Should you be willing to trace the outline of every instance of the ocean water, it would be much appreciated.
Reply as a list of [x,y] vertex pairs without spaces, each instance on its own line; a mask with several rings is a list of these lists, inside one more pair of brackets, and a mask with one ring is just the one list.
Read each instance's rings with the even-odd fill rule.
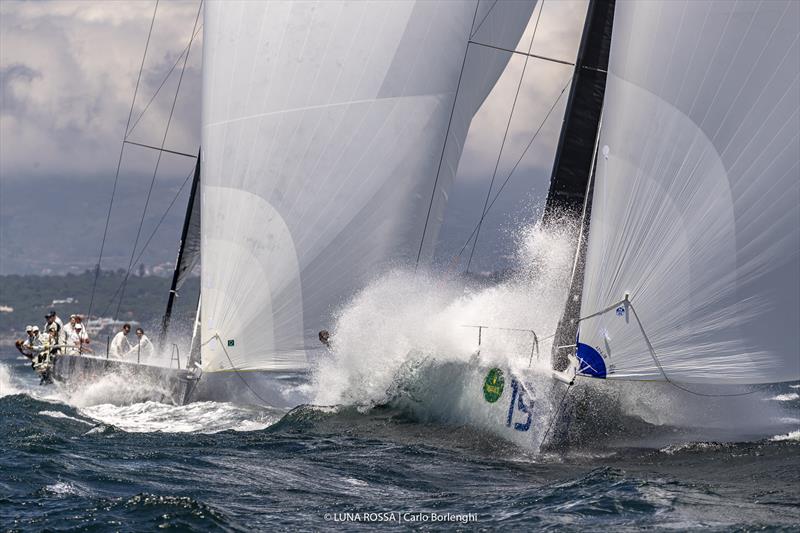
[[215,402],[199,402],[181,407],[149,402],[115,404],[115,396],[67,396],[56,387],[38,386],[26,362],[8,353],[0,361],[0,529],[8,531],[145,531],[158,529],[209,531],[298,530],[446,529],[468,530],[505,528],[626,531],[647,528],[683,530],[701,527],[713,531],[766,529],[796,531],[800,524],[800,384],[786,384],[766,390],[755,399],[771,412],[775,433],[738,438],[734,431],[718,441],[694,440],[681,428],[638,421],[610,437],[604,428],[583,443],[548,451],[531,450],[470,426],[425,419],[399,405],[278,408]]
[[[0,353],[0,531],[146,531],[158,529],[213,531],[428,529],[623,531],[645,529],[800,530],[800,383],[761,387],[744,397],[713,398],[693,396],[663,383],[610,383],[582,378],[565,401],[562,390],[549,376],[550,335],[563,308],[573,259],[574,228],[566,226],[546,231],[535,226],[520,232],[515,276],[490,286],[464,287],[463,280],[397,270],[377,277],[336,312],[331,351],[319,355],[310,374],[281,382],[266,406],[230,375],[243,394],[234,402],[199,401],[180,407],[145,400],[146,385],[114,375],[68,392],[56,386],[39,386],[28,364],[14,353]],[[486,401],[482,385],[491,366],[505,369],[508,393],[496,402]],[[538,331],[538,345],[529,331],[483,329],[478,350],[476,324]]]

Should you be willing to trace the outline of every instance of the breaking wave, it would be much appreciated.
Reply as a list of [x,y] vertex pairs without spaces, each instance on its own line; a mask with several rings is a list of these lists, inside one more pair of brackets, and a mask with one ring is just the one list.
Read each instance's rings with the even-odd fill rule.
[[255,431],[265,429],[279,420],[286,411],[274,409],[238,406],[230,403],[206,402],[196,402],[183,406],[169,405],[151,401],[121,406],[110,404],[103,404],[80,408],[78,413],[101,423],[113,426],[124,431],[146,433],[154,432],[175,433],[215,433],[228,430],[241,431]]
[[788,401],[792,401],[800,399],[800,394],[796,393],[788,393],[784,394],[780,394],[770,398],[770,400],[784,402]]
[[776,435],[769,440],[776,441],[800,441],[800,430],[796,430],[786,434],[780,435]]

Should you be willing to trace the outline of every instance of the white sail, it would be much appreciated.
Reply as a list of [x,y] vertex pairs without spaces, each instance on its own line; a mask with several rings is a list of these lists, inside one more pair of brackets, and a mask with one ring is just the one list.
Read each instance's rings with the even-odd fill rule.
[[510,54],[472,45],[462,73],[469,38],[481,20],[480,37],[496,47],[515,48],[533,11],[533,2],[479,2],[473,1],[365,2],[325,1],[281,2],[209,1],[205,6],[202,135],[202,284],[203,362],[208,371],[303,368],[309,350],[318,349],[317,331],[331,327],[333,311],[382,268],[428,261],[470,120],[506,65]]
[[[599,314],[580,322],[578,352],[583,373],[600,377],[702,383],[761,383],[800,379],[799,331],[800,319],[800,170],[800,89],[798,85],[800,4],[795,1],[617,1],[588,242],[581,317]],[[628,293],[630,304],[618,304]]]

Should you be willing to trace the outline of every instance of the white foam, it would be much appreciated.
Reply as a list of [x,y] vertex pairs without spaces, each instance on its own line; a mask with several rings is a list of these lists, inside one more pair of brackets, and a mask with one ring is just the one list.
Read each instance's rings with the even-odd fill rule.
[[[572,243],[573,229],[546,231],[537,226],[523,232],[518,256],[519,270],[513,279],[485,289],[464,290],[462,278],[429,275],[396,269],[373,281],[340,311],[331,337],[333,357],[322,361],[315,374],[316,393],[314,403],[322,405],[341,404],[367,405],[384,402],[401,374],[414,371],[427,356],[441,363],[454,362],[469,364],[478,346],[478,330],[468,325],[482,325],[497,328],[515,328],[535,330],[540,337],[546,337],[555,330],[564,303],[574,253]],[[531,333],[489,329],[482,332],[481,356],[527,370],[532,338]],[[549,361],[550,340],[539,345],[542,362]]]
[[800,388],[800,384],[796,385],[790,385],[790,388],[796,389]]
[[39,411],[38,414],[44,416],[55,418],[65,419],[78,422],[84,424],[92,426],[93,424],[84,420],[69,416],[62,412],[58,411],[50,411],[46,410],[44,411]]
[[[539,419],[533,421],[531,433],[547,427],[564,390],[553,386],[549,366],[552,336],[564,307],[574,256],[574,229],[567,225],[557,228],[531,227],[520,233],[516,272],[511,279],[486,288],[464,289],[464,279],[395,269],[375,279],[338,312],[331,336],[332,357],[322,359],[314,375],[314,404],[371,406],[393,401],[399,394],[407,399],[403,406],[411,409],[420,420],[476,427],[506,437],[527,448],[537,449],[539,437],[507,431],[505,416],[491,415],[480,391],[488,367],[497,366],[530,383],[529,398],[535,397]],[[663,383],[587,383],[605,380],[586,380],[582,383],[610,396],[623,412],[655,425],[668,425],[708,430],[703,438],[714,439],[717,428],[722,434],[761,435],[766,437],[780,430],[771,422],[780,415],[774,402],[762,402],[764,394],[734,398],[698,398]],[[529,368],[531,334],[495,329],[514,328],[534,330],[540,339],[539,356]],[[482,331],[480,358],[476,356],[478,330],[473,325],[490,326]]]
[[660,452],[670,455],[684,451],[703,451],[722,447],[723,445],[718,443],[700,442],[691,442],[689,443],[673,444],[660,449]]
[[[506,423],[508,407],[485,402],[481,391],[488,367],[498,366],[517,375],[524,375],[526,382],[542,384],[537,390],[537,413],[545,417],[553,411],[550,398],[549,357],[552,340],[547,339],[555,330],[565,301],[574,254],[574,228],[567,226],[546,230],[537,225],[520,234],[516,273],[513,278],[492,286],[465,290],[463,278],[395,270],[374,280],[339,312],[331,338],[333,357],[321,361],[314,375],[315,392],[314,403],[318,405],[340,404],[370,406],[403,399],[404,406],[414,411],[420,420],[477,427],[492,433],[496,431],[519,445],[536,448],[547,424],[541,419],[533,422],[530,433],[509,429]],[[530,367],[533,336],[528,330],[535,331],[540,339],[539,354]],[[480,357],[476,356],[479,330],[473,325],[490,326],[481,333]],[[515,328],[526,331],[513,331],[499,328]]]
[[782,402],[795,400],[800,399],[800,394],[796,393],[788,393],[784,394],[781,394],[774,397],[770,398],[770,400],[775,401],[780,401]]
[[283,413],[278,410],[265,410],[252,407],[243,407],[228,403],[206,402],[197,402],[182,406],[169,405],[151,401],[119,406],[111,404],[103,404],[84,407],[79,409],[80,414],[107,425],[111,425],[128,432],[147,432],[186,433],[190,432],[211,433],[228,430],[245,431],[254,431],[261,430],[278,421]]
[[55,483],[47,486],[44,489],[51,493],[59,496],[80,495],[84,495],[85,491],[68,482],[59,481]]
[[776,441],[800,441],[800,430],[796,430],[786,434],[780,435],[776,435],[769,440]]
[[0,397],[17,394],[21,392],[16,383],[15,383],[7,366],[0,364]]

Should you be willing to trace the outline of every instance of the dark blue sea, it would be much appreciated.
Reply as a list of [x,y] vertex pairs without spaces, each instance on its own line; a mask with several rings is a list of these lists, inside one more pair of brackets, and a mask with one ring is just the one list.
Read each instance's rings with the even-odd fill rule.
[[607,428],[596,428],[596,438],[540,453],[525,449],[465,425],[424,420],[393,406],[280,409],[242,404],[199,402],[180,407],[150,402],[115,402],[113,389],[105,397],[70,399],[53,387],[39,386],[26,362],[7,352],[0,362],[0,529],[6,531],[290,531],[398,529],[627,531],[645,529],[731,531],[800,530],[800,392],[798,383],[775,386],[752,399],[770,406],[776,418],[774,434],[696,440],[680,428],[641,422],[609,434]]

